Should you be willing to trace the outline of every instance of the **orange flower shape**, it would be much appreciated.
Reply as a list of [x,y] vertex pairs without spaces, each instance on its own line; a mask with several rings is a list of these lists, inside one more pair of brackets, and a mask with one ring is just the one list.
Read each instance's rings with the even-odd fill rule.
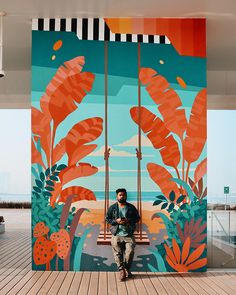
[[196,249],[190,254],[190,244],[191,242],[189,236],[185,241],[182,248],[182,254],[179,247],[175,239],[172,239],[172,241],[173,249],[171,250],[169,246],[165,243],[164,245],[166,252],[166,260],[171,267],[178,272],[187,272],[189,271],[198,269],[206,265],[207,261],[207,258],[203,258],[199,259],[199,258],[202,254],[206,246],[206,244],[205,243],[200,246]]
[[56,243],[54,241],[50,241],[48,240],[43,236],[37,239],[34,245],[33,254],[34,261],[36,265],[40,265],[47,264],[52,260],[56,253],[57,247]]
[[52,234],[51,233],[50,239],[56,243],[57,245],[57,254],[61,259],[65,259],[67,256],[70,249],[70,237],[68,232],[64,229],[60,229],[59,231]]
[[47,235],[48,231],[49,233],[49,228],[46,226],[44,222],[40,222],[36,224],[34,228],[34,234],[33,232],[34,237],[38,238],[39,237],[46,235]]

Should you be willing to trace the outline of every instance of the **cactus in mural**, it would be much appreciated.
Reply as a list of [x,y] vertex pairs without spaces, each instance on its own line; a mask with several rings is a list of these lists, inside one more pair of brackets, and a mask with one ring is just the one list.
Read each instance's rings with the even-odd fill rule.
[[[89,211],[85,208],[80,208],[76,211],[75,207],[71,208],[72,203],[82,200],[96,200],[94,192],[82,186],[68,186],[69,181],[82,177],[87,177],[95,174],[99,169],[88,163],[79,162],[85,157],[95,150],[98,145],[89,143],[95,140],[101,135],[103,128],[103,120],[99,117],[88,118],[77,123],[70,129],[66,136],[58,139],[56,136],[57,129],[70,114],[75,111],[84,98],[91,89],[95,78],[94,74],[82,71],[85,62],[84,57],[80,56],[66,62],[59,68],[47,87],[45,93],[40,100],[40,110],[32,106],[32,173],[34,177],[34,182],[32,194],[32,215],[34,262],[37,265],[45,265],[46,269],[50,269],[50,263],[56,269],[63,263],[63,269],[67,270],[71,269],[70,261],[76,258],[80,261],[81,257],[82,246],[79,240],[84,241],[88,231],[85,231],[84,236],[80,237],[76,237],[76,229],[83,211]],[[73,258],[72,252],[78,256]],[[58,142],[55,144],[56,138]],[[64,159],[68,159],[66,163]]]

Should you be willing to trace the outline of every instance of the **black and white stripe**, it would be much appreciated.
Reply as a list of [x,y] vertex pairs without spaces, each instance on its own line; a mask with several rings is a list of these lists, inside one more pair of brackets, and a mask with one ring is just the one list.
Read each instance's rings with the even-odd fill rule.
[[170,44],[170,40],[166,36],[162,35],[126,34],[118,34],[112,33],[103,18],[57,18],[53,19],[45,18],[41,18],[37,19],[32,19],[32,30],[45,31],[62,31],[73,32],[77,35],[79,39],[84,40],[114,41],[123,42],[133,42],[163,44]]

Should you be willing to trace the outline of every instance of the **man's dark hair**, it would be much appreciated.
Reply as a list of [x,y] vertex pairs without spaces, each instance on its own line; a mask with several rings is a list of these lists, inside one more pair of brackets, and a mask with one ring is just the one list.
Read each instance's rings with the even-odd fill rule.
[[116,194],[121,193],[119,192],[123,192],[127,197],[127,192],[125,188],[120,188],[116,190]]

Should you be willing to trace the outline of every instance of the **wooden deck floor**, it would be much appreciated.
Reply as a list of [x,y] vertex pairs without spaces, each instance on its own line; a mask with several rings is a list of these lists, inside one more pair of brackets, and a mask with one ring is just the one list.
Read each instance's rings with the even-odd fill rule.
[[30,234],[28,230],[21,229],[17,231],[12,230],[6,233],[0,234],[0,295],[9,294],[13,295],[18,294],[41,294],[59,294],[63,295],[68,294],[106,294],[110,295],[121,294],[150,294],[179,294],[183,295],[187,294],[196,295],[218,294],[231,295],[236,294],[236,272],[218,272],[196,273],[183,274],[173,273],[135,273],[134,279],[130,279],[125,282],[119,282],[118,277],[118,273],[110,272],[81,272],[31,271],[31,247]]

